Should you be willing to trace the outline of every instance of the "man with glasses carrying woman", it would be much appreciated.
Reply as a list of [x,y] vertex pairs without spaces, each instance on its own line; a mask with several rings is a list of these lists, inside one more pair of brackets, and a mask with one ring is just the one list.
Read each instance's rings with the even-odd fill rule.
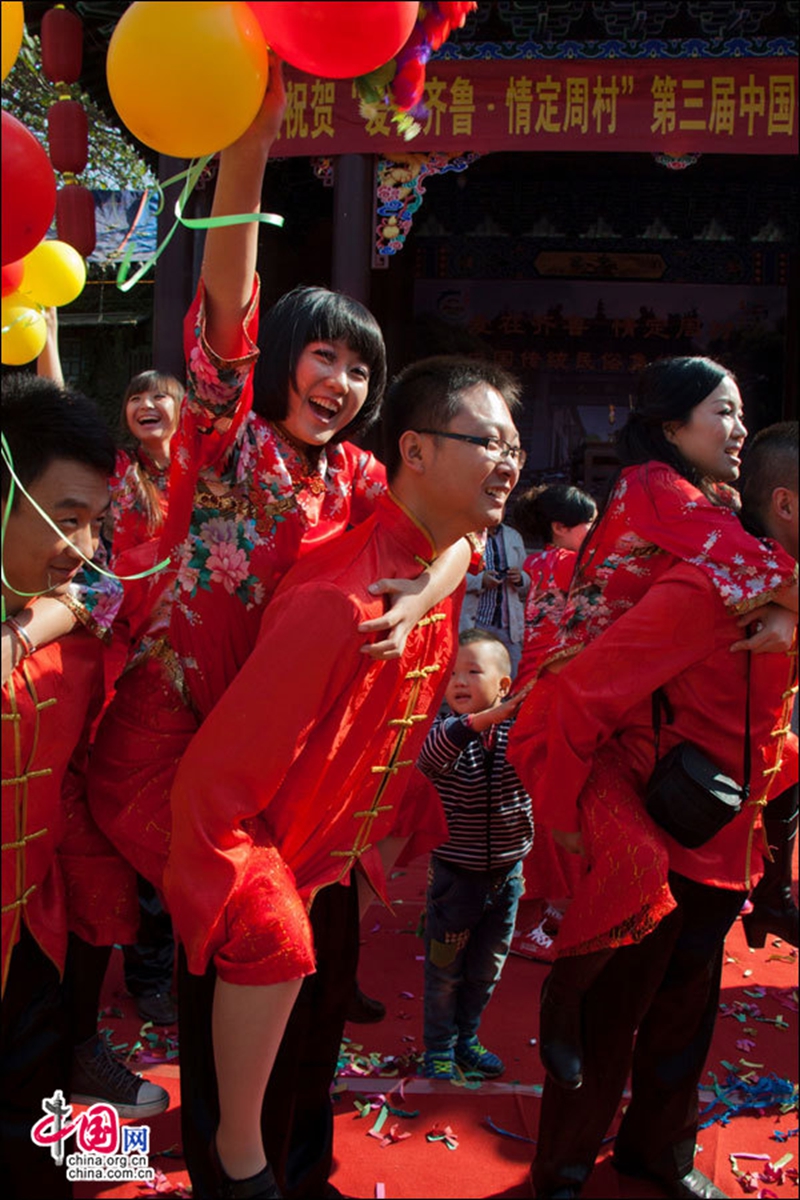
[[[413,579],[461,537],[499,523],[518,476],[519,447],[511,411],[518,406],[518,384],[493,364],[455,357],[414,363],[397,378],[388,392],[384,422],[389,489],[369,521],[303,557],[286,575],[265,615],[255,649],[202,726],[181,761],[172,795],[173,841],[165,881],[168,902],[199,990],[214,988],[213,1019],[206,1022],[205,1043],[213,1041],[220,1106],[219,1126],[208,1130],[215,1181],[191,1177],[197,1195],[318,1197],[327,1193],[333,1139],[329,1096],[358,958],[357,889],[343,886],[354,869],[383,897],[386,879],[377,845],[401,825],[408,774],[444,692],[454,643],[458,593],[435,604],[409,634],[403,653],[381,661],[364,654],[359,625],[382,614],[385,601],[368,588],[376,578]],[[309,1036],[316,1040],[315,1081],[298,1064]],[[291,1157],[290,1146],[302,1119],[303,1155]]]

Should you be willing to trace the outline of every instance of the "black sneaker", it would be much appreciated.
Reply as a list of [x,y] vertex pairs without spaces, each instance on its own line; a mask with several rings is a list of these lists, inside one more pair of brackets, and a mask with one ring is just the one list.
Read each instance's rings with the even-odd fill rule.
[[136,1009],[141,1020],[151,1023],[156,1026],[170,1026],[176,1024],[178,1017],[177,1011],[170,995],[166,991],[135,998]]
[[169,1104],[169,1094],[165,1089],[148,1081],[131,1071],[113,1055],[105,1040],[98,1035],[74,1049],[73,1060],[71,1102],[87,1105],[103,1102],[112,1105],[122,1118],[148,1118],[165,1111]]

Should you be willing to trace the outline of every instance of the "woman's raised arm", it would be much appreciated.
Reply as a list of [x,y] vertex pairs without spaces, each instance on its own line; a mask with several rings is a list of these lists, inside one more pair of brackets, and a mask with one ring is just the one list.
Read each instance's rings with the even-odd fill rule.
[[[250,302],[257,257],[259,222],[211,228],[207,231],[202,271],[206,292],[207,325],[206,334],[209,345],[222,359],[235,357],[240,347],[242,320]],[[264,172],[271,147],[279,131],[285,107],[285,95],[280,61],[271,55],[269,82],[261,109],[248,130],[234,143],[222,151],[211,217],[260,212]]]

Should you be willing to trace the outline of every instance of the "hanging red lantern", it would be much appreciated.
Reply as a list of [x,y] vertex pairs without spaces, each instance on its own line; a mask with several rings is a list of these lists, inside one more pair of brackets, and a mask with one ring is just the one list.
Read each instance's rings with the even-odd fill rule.
[[47,113],[48,140],[51,161],[56,171],[78,175],[85,169],[88,161],[88,119],[86,111],[79,101],[68,99],[61,99],[51,105]]
[[41,25],[42,68],[46,78],[52,82],[75,83],[81,74],[82,60],[83,27],[81,19],[77,14],[59,5],[45,12]]
[[[56,222],[58,238],[72,246],[86,259],[93,251],[96,244],[95,208],[92,193],[74,178],[85,169],[88,161],[88,117],[82,104],[65,94],[52,104],[48,112],[48,135],[51,163],[65,177],[56,199]],[[52,82],[60,85],[75,83],[80,76],[82,61],[83,24],[79,16],[61,4],[45,12],[41,27],[42,64],[45,76]]]
[[94,197],[89,189],[77,183],[68,183],[59,190],[56,200],[56,226],[59,239],[70,244],[86,259],[93,252],[96,244],[96,230]]

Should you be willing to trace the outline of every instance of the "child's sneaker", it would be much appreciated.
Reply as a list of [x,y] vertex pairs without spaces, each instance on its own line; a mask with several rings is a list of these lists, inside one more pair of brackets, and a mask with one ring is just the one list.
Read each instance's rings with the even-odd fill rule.
[[481,1045],[477,1037],[473,1035],[468,1040],[457,1045],[454,1057],[459,1066],[467,1070],[479,1072],[488,1078],[500,1076],[505,1070],[505,1065],[499,1057]]
[[455,1063],[453,1049],[447,1050],[425,1051],[424,1055],[423,1072],[424,1077],[433,1079],[446,1080],[456,1080],[461,1077]]

